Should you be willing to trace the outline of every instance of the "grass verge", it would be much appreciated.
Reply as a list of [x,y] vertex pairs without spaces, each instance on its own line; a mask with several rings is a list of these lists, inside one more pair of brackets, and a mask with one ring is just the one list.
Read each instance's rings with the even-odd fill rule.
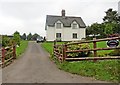
[[16,55],[18,59],[19,57],[23,52],[24,54],[24,52],[26,49],[28,45],[28,41],[23,41],[23,40],[19,43],[21,43],[19,47],[16,48]]
[[46,42],[42,44],[42,47],[44,47],[44,49],[48,51],[51,55],[51,59],[55,61],[59,69],[75,74],[78,74],[83,76],[94,77],[95,79],[108,81],[112,82],[116,82],[116,83],[120,82],[120,60],[107,60],[103,61],[105,60],[95,62],[91,61],[87,61],[71,62],[67,62],[59,63],[52,54],[53,48],[53,43],[48,43]]

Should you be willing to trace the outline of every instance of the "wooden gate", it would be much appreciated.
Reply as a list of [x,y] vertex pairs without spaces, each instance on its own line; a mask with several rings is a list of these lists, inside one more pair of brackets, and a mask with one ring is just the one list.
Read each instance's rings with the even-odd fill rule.
[[[98,48],[97,45],[98,42],[106,41],[113,40],[117,40],[115,39],[120,40],[120,36],[118,37],[109,38],[99,39],[95,39],[88,41],[83,41],[72,43],[60,45],[57,45],[55,41],[54,43],[54,47],[53,52],[54,50],[53,54],[54,52],[54,57],[55,55],[57,59],[62,62],[63,61],[73,61],[88,60],[94,60],[94,61],[98,60],[113,59],[120,59],[120,56],[116,56],[112,57],[114,56],[102,57],[98,57],[97,55],[97,51],[104,50],[109,50],[120,49],[120,45],[117,47],[112,47]],[[70,58],[68,57],[68,53],[72,53],[85,52],[89,52],[87,51],[92,51],[94,56],[95,57],[89,57],[75,58]],[[85,44],[86,43],[92,43],[93,44],[93,48],[89,49],[75,50],[68,50],[69,46],[72,45]],[[60,47],[62,49],[57,49]]]
[[14,59],[16,59],[16,45],[12,45],[14,46],[5,47],[1,48],[1,58],[0,63],[1,61],[0,65],[3,67],[7,66],[8,65],[12,62],[13,62]]

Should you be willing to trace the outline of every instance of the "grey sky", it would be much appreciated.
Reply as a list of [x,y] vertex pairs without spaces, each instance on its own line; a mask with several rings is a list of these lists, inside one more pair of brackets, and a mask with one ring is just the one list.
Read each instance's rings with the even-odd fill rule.
[[118,4],[119,0],[0,0],[0,34],[13,34],[16,30],[23,34],[24,32],[28,34],[29,33],[31,32],[33,35],[33,33],[37,33],[43,36],[45,36],[45,27],[46,15],[61,15],[61,10],[64,9],[66,10],[66,15],[69,16],[75,16],[82,17],[86,25],[89,25],[96,22],[102,22],[102,19],[105,15],[105,11],[109,9],[109,8],[113,8],[114,10],[118,10]]

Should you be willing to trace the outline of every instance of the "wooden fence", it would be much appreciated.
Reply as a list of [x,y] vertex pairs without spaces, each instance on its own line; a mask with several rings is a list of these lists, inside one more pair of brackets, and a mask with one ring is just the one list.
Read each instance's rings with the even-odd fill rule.
[[[88,60],[94,60],[94,61],[98,60],[113,59],[120,59],[120,56],[116,56],[112,57],[114,56],[102,57],[98,57],[97,55],[97,51],[104,50],[109,50],[120,49],[120,45],[117,47],[109,47],[101,48],[97,48],[97,43],[99,42],[113,40],[117,40],[115,39],[120,40],[120,36],[118,37],[109,38],[99,39],[94,39],[89,41],[85,41],[77,42],[66,44],[60,45],[56,44],[56,41],[54,41],[54,47],[53,52],[54,50],[53,54],[54,52],[54,56],[56,56],[56,57],[60,62],[61,60],[61,62],[66,60],[67,61],[73,61]],[[74,45],[83,44],[84,43],[93,43],[93,48],[80,50],[68,50],[68,49],[70,45]],[[77,58],[70,58],[68,57],[68,53],[77,53],[84,52],[88,52],[89,51],[93,52],[94,57],[85,57],[85,56]]]
[[1,57],[1,61],[0,66],[3,67],[7,66],[8,65],[15,59],[16,59],[16,46],[15,45],[8,47],[3,48],[5,47],[1,48],[1,52],[2,56]]

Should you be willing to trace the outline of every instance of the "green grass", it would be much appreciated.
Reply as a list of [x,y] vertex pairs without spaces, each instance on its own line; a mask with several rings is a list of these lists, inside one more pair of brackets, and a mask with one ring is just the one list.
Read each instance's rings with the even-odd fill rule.
[[[99,50],[101,51],[97,51],[98,56],[104,56],[108,54],[114,50]],[[101,41],[103,42],[97,42],[97,48],[107,48],[107,46],[106,41]],[[93,48],[93,43],[90,43],[90,48]]]
[[43,42],[41,46],[42,46],[45,50],[51,54],[52,54],[53,50],[53,42],[49,42],[48,44],[48,42],[44,42],[44,44]]
[[[45,50],[51,54],[52,54],[53,50],[53,42],[44,42],[43,44],[42,42],[42,47],[46,49]],[[65,42],[59,42],[56,44],[63,44]]]
[[105,61],[99,61],[95,62],[91,61],[87,61],[71,62],[66,62],[59,64],[58,63],[59,68],[66,71],[74,74],[78,74],[83,76],[94,77],[96,79],[109,81],[114,82],[120,82],[119,80],[120,78],[120,73],[118,72],[120,67],[120,60],[107,60]]
[[18,46],[16,49],[16,55],[18,59],[19,57],[23,52],[24,54],[24,52],[26,49],[28,45],[28,41],[23,41],[23,40],[19,43],[21,43],[19,48]]
[[[55,61],[59,69],[75,74],[81,75],[84,76],[94,77],[95,79],[108,81],[113,82],[120,82],[120,60],[107,60],[103,61],[105,60],[95,62],[91,61],[87,61],[71,62],[66,62],[60,63],[55,59],[53,55],[51,55],[51,59]],[[47,43],[43,43],[42,46],[43,47],[51,54],[52,54],[53,48],[53,43],[45,42]],[[106,46],[106,43],[104,42],[100,43],[98,43],[98,47],[100,47],[101,48]],[[108,50],[107,52],[109,52]]]
[[[42,48],[43,46],[51,55],[53,51],[53,42],[45,42],[42,44]],[[103,50],[101,51],[97,51],[98,55],[98,56],[102,56],[103,54],[103,56],[108,54],[109,53],[113,51],[114,50]],[[103,48],[107,47],[106,42],[104,41],[102,42],[98,42],[97,44],[97,48]],[[93,48],[93,43],[88,44],[90,45],[90,48]],[[65,42],[57,42],[57,44],[63,44]]]

